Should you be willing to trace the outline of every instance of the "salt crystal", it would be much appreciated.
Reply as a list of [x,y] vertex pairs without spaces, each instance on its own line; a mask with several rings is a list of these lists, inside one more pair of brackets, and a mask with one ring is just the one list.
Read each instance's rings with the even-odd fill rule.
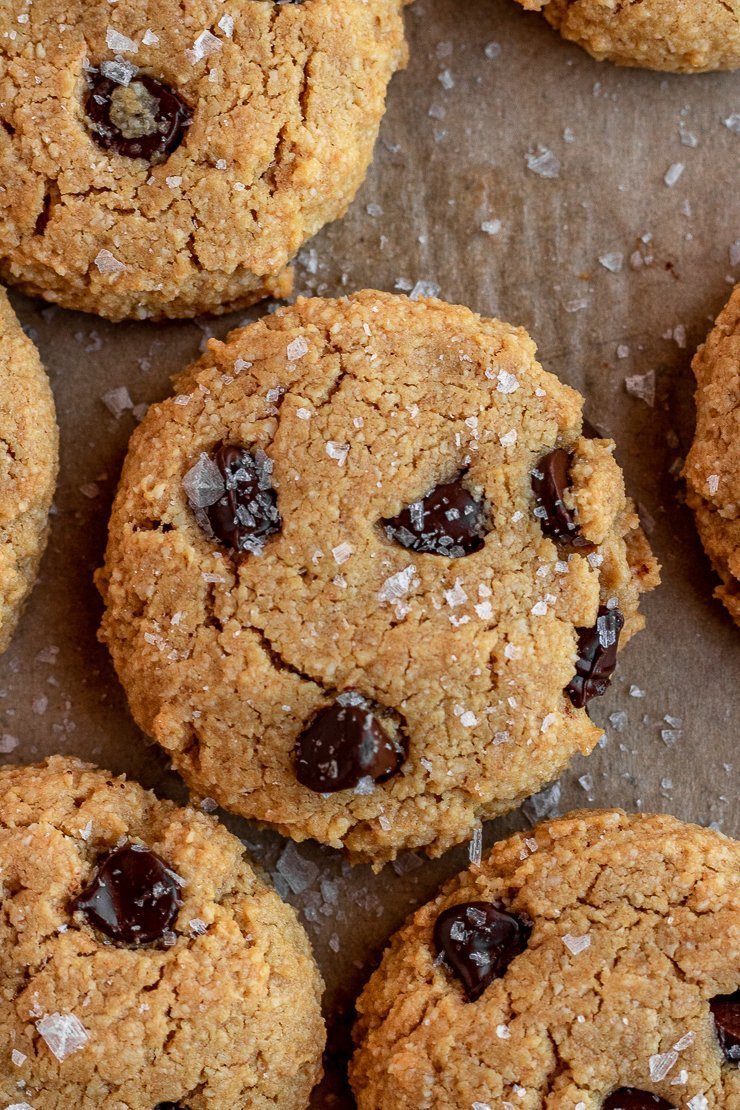
[[578,780],[580,786],[587,792],[592,791],[594,785],[592,776],[590,774],[586,774],[579,777]]
[[124,59],[111,60],[103,61],[100,66],[100,70],[102,75],[115,83],[124,87],[127,87],[138,72],[138,67],[133,63]]
[[100,250],[94,260],[94,263],[101,274],[117,274],[127,269],[124,263],[114,257],[110,250],[104,248]]
[[493,610],[490,601],[483,601],[474,605],[475,612],[481,620],[490,620],[493,615]]
[[382,602],[392,603],[403,597],[407,593],[411,586],[412,580],[415,573],[415,565],[409,564],[406,568],[386,578],[378,594],[378,598]]
[[536,152],[528,152],[526,156],[527,168],[534,173],[541,177],[550,179],[557,178],[560,172],[560,162],[551,150],[539,144]]
[[694,1031],[689,1031],[674,1044],[673,1048],[676,1052],[680,1052],[687,1048],[695,1041],[696,1035]]
[[481,826],[476,826],[474,830],[469,846],[469,859],[472,865],[479,866],[482,858],[482,839],[483,835]]
[[89,841],[93,828],[93,822],[91,818],[82,829],[79,830],[79,834],[82,840],[86,842]]
[[434,282],[426,280],[418,280],[414,286],[409,296],[411,300],[417,300],[421,298],[433,298],[438,296],[441,287]]
[[340,467],[344,464],[351,445],[347,443],[342,444],[332,441],[327,441],[326,446],[326,454],[337,462]]
[[539,601],[531,608],[531,614],[537,616],[542,616],[546,615],[548,610],[547,605],[545,601]]
[[305,408],[301,407],[296,410],[296,415],[299,419],[304,420],[309,420],[312,414],[311,411]]
[[567,934],[562,937],[563,942],[572,954],[576,955],[585,950],[591,945],[591,940],[589,935],[585,934],[581,936],[576,936],[571,934]]
[[142,43],[146,45],[158,45],[160,40],[158,36],[154,32],[149,29],[147,29],[142,37]]
[[682,736],[681,730],[671,729],[661,729],[661,737],[664,742],[669,748],[674,746]]
[[366,210],[369,215],[374,218],[378,218],[384,215],[383,208],[379,204],[375,203],[370,203],[366,205]]
[[517,432],[515,428],[510,430],[499,437],[500,444],[504,447],[510,447],[517,443]]
[[205,508],[218,502],[225,492],[224,480],[220,470],[216,464],[204,451],[196,463],[183,477],[182,484],[192,508]]
[[456,579],[453,589],[444,591],[444,596],[448,605],[453,608],[465,603],[469,599],[463,587],[460,579]]
[[283,877],[294,894],[299,894],[315,881],[319,873],[319,868],[312,862],[301,856],[293,842],[288,842],[285,847],[277,863],[277,870]]
[[628,357],[630,353],[630,347],[626,344],[619,344],[616,349],[617,358],[624,359]]
[[527,820],[533,825],[547,816],[556,816],[561,797],[561,788],[559,783],[555,782],[532,796],[524,802],[522,809]]
[[135,41],[113,28],[109,27],[106,33],[106,42],[109,49],[117,54],[134,53],[138,53],[138,45]]
[[19,1067],[23,1065],[27,1059],[27,1055],[23,1053],[17,1049],[13,1049],[11,1055],[12,1062],[15,1066]]
[[722,121],[725,127],[726,127],[734,133],[740,136],[740,113],[732,113]]
[[666,186],[673,187],[678,181],[684,172],[685,166],[683,163],[675,163],[670,165],[664,176],[664,182]]
[[707,488],[711,496],[717,493],[719,486],[720,478],[718,474],[710,474],[707,479]]
[[169,188],[178,188],[182,183],[182,177],[178,175],[173,175],[165,178],[166,183]]
[[634,375],[625,377],[625,387],[628,394],[644,401],[649,407],[653,407],[655,402],[655,371],[651,370],[643,375]]
[[20,1103],[16,1103],[10,1104],[7,1108],[7,1110],[35,1110],[29,1103],[25,1102]]
[[599,257],[599,262],[604,268],[613,273],[618,273],[623,269],[624,255],[619,252],[609,252]]
[[186,56],[191,63],[194,64],[218,51],[222,49],[222,42],[208,30],[204,30],[196,39],[191,49],[185,51]]
[[492,41],[485,46],[484,51],[485,56],[490,60],[492,60],[500,56],[501,52],[501,47],[498,42]]
[[446,69],[439,74],[438,75],[438,79],[445,90],[449,91],[454,87],[455,83],[454,78],[449,69]]
[[609,722],[617,732],[624,732],[628,722],[627,714],[623,711],[616,711],[609,715]]
[[651,1080],[655,1082],[662,1082],[676,1063],[678,1059],[678,1053],[673,1050],[665,1053],[652,1055],[649,1059],[649,1072]]
[[635,685],[631,685],[629,689],[629,695],[634,698],[641,698],[645,697],[645,691]]
[[354,550],[349,543],[343,542],[332,549],[332,554],[337,565],[341,565],[350,558]]
[[55,1012],[42,1018],[36,1022],[36,1028],[51,1052],[60,1062],[64,1061],[68,1056],[84,1048],[89,1039],[89,1034],[77,1017],[73,1014]]
[[375,780],[369,775],[361,778],[354,789],[354,794],[361,796],[367,796],[375,792]]
[[502,221],[498,218],[494,218],[494,219],[483,221],[480,226],[482,231],[487,234],[492,236],[496,235],[501,231],[502,225]]
[[580,296],[564,302],[564,308],[569,313],[574,313],[580,311],[589,307],[590,302],[588,297],[584,296]]
[[519,388],[519,381],[514,375],[505,370],[501,369],[496,375],[498,383],[497,387],[497,391],[503,394],[511,394]]
[[554,724],[557,719],[557,715],[554,713],[548,713],[543,719],[541,726],[541,732],[545,732]]
[[508,1025],[504,1024],[500,1024],[496,1026],[496,1034],[499,1039],[507,1040],[511,1038],[511,1033]]
[[19,740],[15,737],[9,734],[4,734],[0,736],[0,753],[7,754],[15,750],[19,745]]
[[218,22],[218,26],[228,38],[233,38],[234,20],[232,16],[228,14],[224,14]]
[[287,345],[286,353],[288,361],[296,361],[309,352],[309,345],[304,336],[298,336]]
[[693,132],[688,129],[682,120],[679,125],[679,135],[681,144],[691,148],[696,148],[699,144],[699,139]]
[[132,410],[134,406],[128,390],[126,386],[121,386],[108,391],[99,398],[105,406],[116,419],[120,418],[125,411]]
[[208,926],[203,920],[195,918],[188,922],[189,927],[192,932],[197,935],[203,935],[207,932]]
[[467,728],[476,726],[479,722],[473,712],[468,710],[462,713],[459,718],[462,725]]
[[677,1085],[685,1085],[688,1080],[688,1073],[686,1069],[681,1069],[676,1077],[670,1080],[670,1085],[676,1086]]

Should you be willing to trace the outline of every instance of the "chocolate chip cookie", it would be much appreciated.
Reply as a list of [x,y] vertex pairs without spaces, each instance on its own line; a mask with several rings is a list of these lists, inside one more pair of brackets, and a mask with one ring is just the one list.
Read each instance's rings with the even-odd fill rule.
[[48,517],[55,486],[58,466],[58,435],[54,403],[49,383],[35,347],[23,332],[4,292],[0,289],[0,650],[6,651],[26,600],[35,582],[48,535]]
[[138,724],[167,750],[189,784],[233,811],[274,825],[295,839],[310,837],[380,862],[404,847],[427,846],[435,854],[466,837],[479,820],[509,810],[561,771],[575,752],[588,752],[600,737],[584,706],[607,688],[618,648],[642,625],[638,597],[657,582],[657,570],[607,441],[581,436],[581,397],[539,366],[526,332],[447,304],[366,291],[342,300],[305,299],[219,341],[178,381],[178,395],[152,408],[132,439],[110,523],[105,567],[98,580],[106,605],[102,631]]
[[729,1110],[740,1103],[740,845],[714,831],[684,824],[668,816],[629,816],[617,811],[575,813],[499,843],[483,864],[454,879],[395,935],[358,1003],[357,1048],[350,1072],[359,1110],[483,1110],[546,1107],[550,1110]]
[[290,287],[289,260],[321,226],[343,214],[364,177],[382,117],[388,82],[407,57],[401,11],[406,0],[309,0],[287,3],[276,0],[162,0],[155,4],[145,0],[6,0],[0,7],[0,268],[7,281],[60,304],[110,317],[181,317],[242,307],[270,294],[285,295]]
[[696,400],[697,418],[694,442],[687,458],[684,472],[687,483],[687,500],[694,512],[697,525],[705,550],[722,581],[714,593],[724,604],[736,623],[740,626],[740,284],[718,317],[714,329],[695,355],[692,366],[697,381]]
[[621,65],[687,73],[693,73],[740,68],[740,0],[665,0],[633,0],[627,3],[616,3],[612,0],[517,0],[527,10],[542,11],[549,22],[563,37],[579,44],[598,60],[609,60]]
[[0,1100],[3,1106],[20,1105],[39,1110],[79,1107],[84,1110],[152,1110],[162,1104],[187,1110],[221,1107],[303,1109],[320,1071],[324,1032],[320,1011],[321,982],[305,935],[294,914],[254,872],[239,841],[209,816],[159,800],[137,785],[69,759],[57,757],[36,767],[0,769]]

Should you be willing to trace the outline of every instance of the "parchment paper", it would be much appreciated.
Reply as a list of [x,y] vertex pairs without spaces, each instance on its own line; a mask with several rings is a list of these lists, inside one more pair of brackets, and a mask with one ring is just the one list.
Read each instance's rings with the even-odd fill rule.
[[[692,437],[692,354],[740,276],[740,73],[687,77],[623,70],[594,61],[509,0],[417,0],[407,13],[412,63],[394,81],[373,167],[347,218],[322,232],[302,254],[297,290],[333,295],[368,286],[409,290],[419,281],[438,285],[442,297],[527,327],[538,343],[543,364],[586,394],[588,418],[618,441],[618,454],[663,567],[664,586],[644,603],[650,625],[625,650],[613,688],[591,711],[606,730],[606,744],[563,776],[559,802],[550,797],[528,811],[611,805],[666,812],[738,835],[736,763],[740,636],[711,593],[714,583],[675,476]],[[40,348],[54,385],[62,434],[62,467],[50,546],[36,590],[10,650],[0,661],[1,759],[32,761],[54,752],[74,753],[135,777],[164,795],[185,799],[184,787],[133,724],[105,651],[95,640],[101,607],[90,577],[102,558],[109,505],[135,417],[128,411],[116,420],[99,398],[124,385],[136,406],[166,396],[170,376],[194,357],[203,341],[265,311],[268,306],[215,321],[112,325],[13,296],[14,304]],[[468,861],[466,845],[433,862],[407,855],[376,877],[366,867],[351,869],[337,853],[310,843],[287,853],[282,838],[226,817],[303,915],[327,980],[326,1005],[333,1049],[316,1107],[352,1107],[341,1077],[351,1003],[390,934],[411,910]],[[528,822],[521,811],[485,827],[485,845]],[[626,392],[625,378],[647,393],[655,374],[654,405]]]

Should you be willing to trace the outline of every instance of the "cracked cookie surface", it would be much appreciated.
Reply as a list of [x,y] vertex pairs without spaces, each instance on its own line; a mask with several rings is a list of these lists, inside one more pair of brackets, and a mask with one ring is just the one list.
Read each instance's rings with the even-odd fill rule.
[[[575,752],[589,752],[601,734],[581,707],[599,683],[569,695],[582,639],[603,628],[606,648],[591,640],[605,675],[623,614],[622,643],[642,625],[638,596],[657,582],[657,569],[625,491],[611,442],[581,437],[581,397],[540,367],[526,332],[455,306],[366,291],[342,300],[303,299],[216,343],[178,382],[179,395],[152,407],[131,441],[110,523],[105,567],[97,579],[107,608],[101,629],[139,725],[165,748],[191,787],[238,813],[272,824],[295,839],[313,838],[380,862],[404,847],[427,846],[436,853],[465,838],[479,820],[510,809],[561,771]],[[568,450],[569,486],[554,524],[534,495],[532,469],[555,447]],[[247,547],[236,554],[220,539],[239,544],[243,533],[223,528],[224,512],[236,513],[241,491],[264,487],[243,518]],[[243,460],[226,498],[195,513],[182,483],[197,497],[214,481],[213,501],[224,491],[225,458]],[[544,534],[575,520],[579,547]]]
[[48,517],[55,488],[58,465],[58,434],[53,396],[36,348],[23,332],[4,291],[0,289],[0,651],[6,651],[26,600],[35,582],[48,535]]
[[[740,1068],[723,1049],[721,1014],[714,1018],[714,1001],[736,993],[740,984],[740,845],[714,831],[684,824],[668,816],[630,816],[614,810],[575,813],[497,844],[483,863],[454,879],[396,934],[359,1000],[351,1078],[359,1110],[461,1110],[520,1106],[526,1110],[600,1110],[614,1092],[628,1088],[658,1096],[666,1102],[609,1100],[608,1106],[666,1106],[694,1110],[729,1110],[740,1103]],[[456,972],[436,956],[435,921],[452,906],[493,902],[531,925],[526,947],[474,1002],[467,1002]]]
[[221,0],[120,0],[113,6],[106,0],[11,0],[0,6],[0,269],[7,282],[66,306],[112,318],[178,316],[230,310],[290,290],[288,264],[306,239],[346,210],[370,163],[390,77],[406,60],[401,10],[406,0],[311,0],[287,4],[264,0],[235,0],[226,10]]
[[684,473],[688,485],[687,500],[694,512],[698,530],[707,554],[722,581],[714,594],[723,602],[736,624],[740,625],[740,285],[737,285],[706,341],[698,350],[692,364],[697,383],[696,398],[697,419],[694,442],[687,458]]
[[[303,1110],[321,1070],[324,1031],[320,1011],[321,980],[297,917],[253,871],[241,843],[213,818],[159,799],[139,786],[70,759],[55,757],[40,766],[0,770],[0,1102],[46,1110],[77,1106],[89,1110],[151,1110],[160,1103],[174,1103],[187,1110],[236,1106],[259,1110]],[[160,857],[178,891],[176,919],[160,941],[138,945],[110,943],[72,903],[94,878],[102,858],[123,842],[146,846]]]
[[740,68],[740,0],[517,0],[525,9],[543,12],[550,23],[563,37],[579,44],[598,60],[608,60],[621,65],[687,73],[693,73]]

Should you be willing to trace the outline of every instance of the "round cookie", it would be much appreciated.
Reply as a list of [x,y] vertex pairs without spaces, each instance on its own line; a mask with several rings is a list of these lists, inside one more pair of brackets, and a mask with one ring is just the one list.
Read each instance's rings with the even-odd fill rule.
[[662,816],[629,816],[616,810],[575,813],[499,843],[483,863],[458,876],[431,902],[420,909],[394,937],[358,1002],[357,1050],[349,1072],[359,1110],[491,1110],[495,1108],[541,1110],[730,1110],[740,1099],[740,845],[718,833]]
[[4,292],[0,288],[0,652],[7,649],[26,600],[35,582],[48,535],[48,517],[56,482],[58,463],[58,434],[53,396],[36,348],[23,332]]
[[714,329],[695,355],[692,365],[697,382],[696,399],[697,418],[694,442],[687,458],[684,473],[687,483],[687,500],[694,512],[699,533],[706,552],[723,583],[714,592],[724,604],[736,623],[740,626],[740,285],[736,285],[728,303],[718,317]]
[[525,9],[543,12],[549,22],[564,38],[576,42],[598,60],[608,60],[621,65],[687,73],[693,73],[740,68],[740,0],[640,0],[619,4],[612,0],[517,0]]
[[269,0],[161,0],[155,5],[146,0],[9,0],[0,9],[0,271],[7,281],[67,307],[95,312],[114,320],[126,317],[179,317],[233,309],[290,290],[289,262],[309,236],[345,212],[368,168],[383,111],[388,81],[406,59],[401,0],[305,0],[294,4]]
[[320,1012],[321,981],[307,939],[294,914],[254,872],[239,841],[209,816],[158,799],[141,787],[70,759],[56,757],[36,767],[0,769],[0,1086],[2,1105],[18,1104],[44,1110],[75,1106],[85,1110],[152,1110],[162,1102],[189,1110],[222,1107],[286,1110],[304,1109],[321,1070],[324,1030]]
[[101,629],[139,725],[165,747],[190,786],[236,812],[272,824],[298,841],[309,836],[379,862],[403,848],[426,845],[436,854],[467,836],[479,820],[510,809],[561,771],[575,752],[589,752],[601,734],[582,707],[608,684],[618,645],[640,627],[639,594],[657,583],[657,570],[613,457],[613,443],[581,437],[581,397],[540,367],[526,332],[451,305],[366,291],[342,300],[303,299],[218,342],[178,381],[179,395],[152,407],[133,437],[112,513],[105,567],[97,580],[107,607]]

